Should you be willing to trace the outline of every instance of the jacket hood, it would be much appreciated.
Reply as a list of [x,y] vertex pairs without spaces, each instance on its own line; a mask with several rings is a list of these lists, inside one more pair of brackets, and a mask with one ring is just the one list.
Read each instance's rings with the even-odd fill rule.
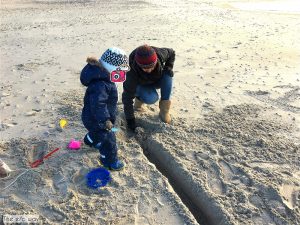
[[81,73],[80,78],[81,83],[85,86],[87,86],[92,82],[96,81],[97,80],[102,80],[110,82],[109,73],[95,57],[88,57],[86,61],[88,63],[83,69]]

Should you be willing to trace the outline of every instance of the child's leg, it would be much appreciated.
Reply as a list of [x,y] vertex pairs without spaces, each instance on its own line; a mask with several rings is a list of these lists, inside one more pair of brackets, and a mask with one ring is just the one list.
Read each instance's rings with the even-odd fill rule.
[[114,132],[112,132],[104,130],[99,130],[101,131],[93,132],[89,132],[85,137],[85,142],[86,142],[99,150],[100,156],[100,162],[104,165],[102,166],[106,167],[111,170],[120,170],[124,167],[124,163],[122,161],[118,160],[117,153],[116,137]]
[[84,143],[89,146],[92,147],[99,149],[105,139],[105,134],[101,131],[90,131],[85,135],[84,139]]
[[105,136],[103,139],[102,143],[98,146],[96,147],[99,149],[100,155],[100,159],[102,163],[106,166],[107,165],[109,165],[117,161],[118,160],[117,155],[116,137],[114,132],[107,132],[107,130]]
[[117,150],[116,137],[114,132],[107,132],[106,130],[106,137],[99,149],[100,153],[100,160],[104,167],[105,167],[111,170],[119,170],[123,169],[125,165],[122,161],[118,159],[117,154]]
[[96,141],[94,141],[89,133],[87,133],[84,138],[84,143],[89,146],[92,147],[94,147],[94,142]]

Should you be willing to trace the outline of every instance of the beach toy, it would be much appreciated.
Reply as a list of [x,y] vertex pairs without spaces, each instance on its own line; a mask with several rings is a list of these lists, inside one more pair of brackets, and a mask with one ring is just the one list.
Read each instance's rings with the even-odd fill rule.
[[100,167],[101,168],[94,169],[89,172],[86,176],[87,182],[87,186],[93,189],[95,189],[101,187],[106,186],[107,183],[111,180],[110,173],[109,171],[104,168]]
[[11,171],[12,171],[6,163],[0,159],[0,179],[3,178],[7,177],[9,176]]
[[60,149],[61,148],[58,148],[54,149],[54,150],[50,152],[42,158],[37,160],[30,164],[31,168],[33,168],[37,167],[41,164],[42,164],[44,160],[48,158],[54,153]]
[[81,142],[73,139],[69,142],[68,147],[68,149],[73,150],[79,150],[81,146]]
[[60,127],[63,129],[67,124],[67,120],[63,119],[61,119],[59,123]]

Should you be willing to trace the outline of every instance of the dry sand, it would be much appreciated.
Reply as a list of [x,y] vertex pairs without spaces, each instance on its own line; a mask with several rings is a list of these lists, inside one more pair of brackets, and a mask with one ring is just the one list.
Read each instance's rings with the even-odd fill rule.
[[[1,0],[1,32],[0,39],[1,51],[0,66],[1,84],[0,100],[1,120],[1,138],[0,157],[15,171],[8,177],[0,180],[0,214],[38,214],[42,224],[277,224],[300,224],[300,161],[299,157],[300,123],[300,14],[295,12],[256,10],[241,10],[234,8],[249,1],[111,1],[21,1]],[[97,160],[98,152],[85,146],[77,152],[70,152],[65,148],[71,138],[81,139],[86,132],[80,120],[84,89],[79,82],[79,75],[87,56],[99,56],[109,46],[119,46],[128,52],[143,43],[164,47],[173,47],[176,52],[175,72],[172,105],[173,124],[169,125],[159,122],[157,104],[149,106],[147,111],[136,115],[140,128],[136,134],[127,133],[121,103],[119,107],[118,126],[121,130],[117,133],[120,155],[127,163],[126,170],[112,174],[112,182],[107,186],[98,190],[88,189],[83,178],[89,170],[98,166]],[[62,148],[37,169],[30,169],[27,164],[57,147]],[[70,123],[62,130],[58,128],[58,120],[65,117]],[[122,86],[118,86],[120,96],[122,92]],[[20,175],[19,179],[6,189]]]

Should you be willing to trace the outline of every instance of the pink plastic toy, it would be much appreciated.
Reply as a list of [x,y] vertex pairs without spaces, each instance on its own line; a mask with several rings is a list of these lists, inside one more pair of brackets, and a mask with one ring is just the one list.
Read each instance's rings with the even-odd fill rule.
[[69,142],[68,147],[68,149],[73,150],[79,150],[81,146],[81,142],[73,139]]

